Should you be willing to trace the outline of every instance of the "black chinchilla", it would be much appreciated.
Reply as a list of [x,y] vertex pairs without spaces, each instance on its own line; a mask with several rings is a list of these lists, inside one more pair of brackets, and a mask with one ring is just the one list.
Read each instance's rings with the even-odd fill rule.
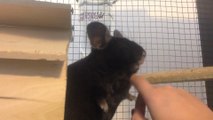
[[68,66],[67,77],[66,101],[65,106],[65,113],[64,120],[111,120],[118,106],[122,100],[127,99],[134,99],[134,96],[128,93],[131,86],[130,82],[130,78],[132,74],[136,73],[139,68],[140,64],[142,64],[145,58],[146,53],[144,49],[138,44],[123,37],[121,33],[117,30],[114,31],[114,35],[112,37],[107,27],[103,24],[99,22],[92,22],[87,25],[87,34],[90,41],[91,46],[92,46],[90,54],[84,58]]

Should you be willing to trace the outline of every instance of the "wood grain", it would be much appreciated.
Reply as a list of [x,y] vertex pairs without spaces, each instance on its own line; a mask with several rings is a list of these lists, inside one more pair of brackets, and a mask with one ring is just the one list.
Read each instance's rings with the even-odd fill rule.
[[63,120],[64,109],[65,91],[65,81],[63,80],[54,80],[56,81],[50,80],[22,80],[18,80],[14,79],[14,80],[9,79],[11,80],[0,79],[0,116],[1,120]]
[[64,110],[65,90],[67,63],[67,58],[68,44],[71,37],[71,31],[70,26],[71,16],[70,12],[71,8],[70,4],[60,4],[45,2],[41,2],[29,0],[7,0],[5,1],[0,1],[0,42],[1,40],[0,49],[0,120],[63,120]]
[[1,40],[0,49],[0,58],[17,59],[26,59],[37,60],[44,59],[54,61],[54,60],[58,60],[62,61],[66,60],[66,53],[71,34],[71,30],[64,30],[44,29],[32,28],[18,27],[0,26],[0,42]]
[[18,59],[37,60],[46,59],[44,60],[55,61],[59,60],[61,61],[65,61],[67,57],[67,53],[66,52],[68,47],[69,41],[71,38],[71,28],[70,30],[71,24],[71,16],[70,11],[71,9],[70,4],[60,4],[44,2],[35,1],[17,0],[8,0],[4,1],[0,1],[0,42],[1,40],[0,49],[0,58],[7,59]]
[[71,19],[70,14],[71,9],[70,4],[62,4],[47,2],[43,2],[32,0],[0,0],[0,23],[4,25],[17,26],[27,26],[38,27],[47,28],[66,29],[70,29],[70,23]]

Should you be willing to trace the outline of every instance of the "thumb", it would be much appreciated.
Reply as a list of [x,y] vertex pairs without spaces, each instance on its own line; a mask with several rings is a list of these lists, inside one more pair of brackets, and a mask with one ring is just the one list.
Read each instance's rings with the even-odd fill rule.
[[148,120],[144,117],[145,116],[141,114],[138,110],[134,109],[134,112],[133,112],[131,120]]
[[142,96],[139,95],[136,102],[135,107],[136,108],[132,110],[132,119],[130,120],[146,120],[145,115],[145,104],[143,99]]

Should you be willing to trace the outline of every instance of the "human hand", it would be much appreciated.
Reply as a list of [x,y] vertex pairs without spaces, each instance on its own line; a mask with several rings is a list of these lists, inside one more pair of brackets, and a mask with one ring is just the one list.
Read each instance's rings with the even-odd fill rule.
[[153,120],[213,120],[213,113],[208,107],[195,97],[188,93],[182,89],[176,88],[170,86],[166,86],[160,87],[151,85],[150,83],[145,80],[140,76],[133,76],[131,80],[133,84],[139,92],[139,96],[136,102],[136,106],[133,112],[132,120],[146,120],[144,115],[145,107],[146,104],[150,112],[151,116]]

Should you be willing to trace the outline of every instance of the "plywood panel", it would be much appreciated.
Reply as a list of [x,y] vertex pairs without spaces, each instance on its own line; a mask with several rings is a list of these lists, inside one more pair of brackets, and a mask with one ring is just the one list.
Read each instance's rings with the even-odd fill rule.
[[67,67],[67,48],[71,36],[70,21],[70,5],[37,2],[30,0],[7,0],[5,1],[0,1],[0,120],[63,120],[64,109],[66,73]]
[[65,91],[65,81],[60,80],[62,81],[56,80],[55,81],[49,80],[28,80],[16,79],[15,76],[13,80],[2,79],[1,77],[0,82],[0,116],[1,120],[63,120],[64,109]]
[[0,49],[0,58],[17,59],[28,59],[35,60],[44,59],[52,61],[59,60],[61,61],[66,60],[67,56],[67,49],[70,37],[71,37],[71,31],[69,30],[64,30],[48,29],[32,28],[18,27],[0,26],[0,42],[1,40]]
[[54,81],[57,80],[61,80],[65,81],[66,79],[66,75],[67,65],[65,61],[56,61],[38,60],[27,60],[9,59],[0,59],[0,79],[9,80],[14,80],[12,79],[21,80],[50,80]]
[[6,59],[0,59],[0,118],[2,120],[63,120],[65,95],[66,69],[67,66],[66,62],[58,61],[34,60],[28,60]]
[[29,0],[22,1],[24,0],[1,0],[0,3],[0,24],[3,24],[15,26],[25,26],[42,27],[57,28],[66,29],[70,29],[70,23],[71,19],[70,14],[70,5],[66,4],[60,4],[44,2],[41,2]]

